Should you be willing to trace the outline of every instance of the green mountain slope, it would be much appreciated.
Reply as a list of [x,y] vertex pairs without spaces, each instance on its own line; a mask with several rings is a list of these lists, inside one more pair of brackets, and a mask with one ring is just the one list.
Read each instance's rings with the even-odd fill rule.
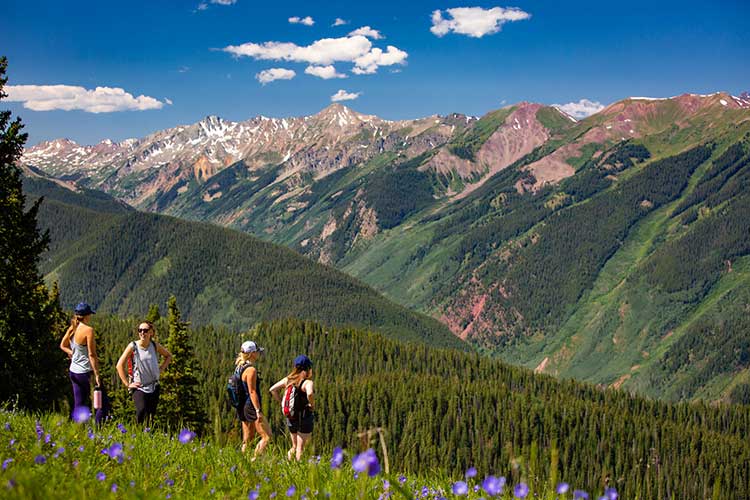
[[[31,198],[43,192],[46,197],[40,212],[40,225],[50,231],[52,244],[41,265],[48,280],[59,281],[63,303],[68,308],[84,299],[101,310],[119,314],[144,314],[152,303],[164,303],[170,294],[174,294],[190,319],[197,324],[217,323],[245,329],[260,320],[291,317],[314,319],[328,324],[365,326],[377,329],[403,339],[465,349],[445,327],[435,320],[395,304],[356,280],[338,271],[312,262],[289,250],[238,232],[203,223],[188,222],[173,218],[123,209],[120,203],[112,201],[107,212],[96,200],[97,212],[84,207],[95,202],[83,195],[73,197],[48,185],[28,181],[25,186]],[[74,205],[55,199],[56,195],[78,204]]]
[[750,131],[750,99],[719,93],[706,96],[687,94],[668,99],[627,98],[578,123],[554,108],[524,102],[491,112],[477,121],[459,115],[393,124],[386,138],[361,126],[342,135],[341,155],[319,142],[296,141],[295,148],[306,167],[282,155],[245,158],[207,176],[205,169],[154,194],[144,205],[161,212],[232,227],[286,246],[357,277],[400,304],[423,311],[447,325],[454,334],[493,356],[559,376],[574,377],[674,399],[704,398],[743,402],[750,392],[744,322],[747,244],[748,138]]

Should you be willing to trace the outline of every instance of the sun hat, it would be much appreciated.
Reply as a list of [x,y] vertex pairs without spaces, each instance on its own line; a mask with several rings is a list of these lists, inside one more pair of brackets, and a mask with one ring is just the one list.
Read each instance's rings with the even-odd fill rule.
[[241,346],[241,352],[246,353],[261,352],[261,353],[265,351],[265,348],[259,346],[253,341],[245,341]]
[[91,314],[95,314],[95,312],[88,303],[84,302],[81,302],[75,307],[74,312],[77,316],[85,316]]
[[312,362],[306,355],[302,354],[295,358],[294,362],[294,366],[305,370],[312,368]]

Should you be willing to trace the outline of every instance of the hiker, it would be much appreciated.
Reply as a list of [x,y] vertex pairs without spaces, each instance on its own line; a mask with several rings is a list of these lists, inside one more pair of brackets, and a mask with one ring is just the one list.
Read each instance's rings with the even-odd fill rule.
[[[155,340],[156,331],[153,324],[149,321],[143,321],[138,325],[137,332],[139,339],[127,345],[117,363],[116,367],[119,378],[128,389],[133,399],[136,411],[136,421],[140,424],[151,419],[156,413],[160,395],[159,380],[161,371],[165,370],[171,361],[172,357],[171,353]],[[164,358],[160,366],[158,359],[160,354]],[[130,368],[126,375],[126,366]]]
[[[72,384],[74,402],[73,407],[74,413],[76,408],[83,407],[90,408],[91,376],[93,372],[96,387],[101,385],[94,329],[89,324],[91,316],[95,313],[88,303],[82,302],[75,307],[71,323],[61,341],[60,348],[67,354],[71,361],[68,374]],[[96,421],[99,424],[103,416],[103,412],[97,412]]]
[[[287,453],[287,457],[290,461],[294,457],[300,462],[304,448],[311,438],[314,424],[314,405],[312,373],[312,361],[303,353],[295,358],[292,372],[272,386],[270,391],[276,401],[281,403],[286,419],[288,428],[291,436],[292,446]],[[283,388],[284,390],[283,398],[278,392]]]
[[253,439],[257,433],[261,438],[255,448],[253,461],[262,453],[270,441],[272,432],[268,421],[262,413],[260,387],[260,379],[257,369],[254,365],[266,349],[251,341],[245,341],[242,345],[235,362],[235,374],[239,375],[246,398],[245,403],[239,406],[237,410],[242,427],[242,453],[246,450],[247,443]]

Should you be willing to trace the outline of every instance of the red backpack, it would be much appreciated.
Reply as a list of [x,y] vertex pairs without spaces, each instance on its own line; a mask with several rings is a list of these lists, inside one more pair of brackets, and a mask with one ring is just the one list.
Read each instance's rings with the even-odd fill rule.
[[281,405],[282,406],[282,410],[286,418],[290,420],[295,420],[299,415],[301,409],[299,407],[302,400],[299,393],[303,392],[300,384],[299,386],[289,385],[285,390]]

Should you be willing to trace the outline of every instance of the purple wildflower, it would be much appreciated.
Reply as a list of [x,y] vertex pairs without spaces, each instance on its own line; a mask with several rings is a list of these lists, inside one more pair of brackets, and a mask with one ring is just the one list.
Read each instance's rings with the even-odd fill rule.
[[131,488],[135,487],[135,481],[133,480],[131,480],[129,484],[129,485]]
[[259,497],[259,492],[256,490],[251,490],[248,494],[248,500],[257,500]]
[[470,467],[466,470],[465,475],[466,478],[472,478],[476,476],[477,474],[477,470],[474,466]]
[[72,418],[74,422],[79,423],[84,423],[88,421],[91,417],[91,413],[90,409],[86,406],[78,406],[73,410],[72,414]]
[[234,473],[236,471],[237,467],[238,466],[234,465],[230,467],[230,473]]
[[296,492],[296,487],[295,485],[291,485],[288,489],[286,493],[286,496],[289,497],[293,496]]
[[51,434],[47,433],[44,438],[44,440],[45,444],[49,444],[51,440],[52,439]]
[[2,471],[5,471],[10,463],[11,463],[15,460],[13,458],[9,458],[5,460],[4,460],[2,464]]
[[196,436],[196,434],[188,429],[184,429],[180,432],[179,436],[179,440],[182,444],[186,444],[192,441]]
[[13,439],[10,439],[9,443],[9,447],[13,447],[17,440],[15,438],[11,438]]
[[73,468],[77,468],[79,464],[79,461],[78,460],[74,460],[72,463]]
[[118,489],[118,485],[116,483],[112,483],[111,487],[111,491],[114,493],[116,493]]
[[63,447],[61,447],[55,452],[54,457],[55,458],[59,457],[61,454],[65,452],[65,448]]
[[277,494],[277,492],[273,491],[275,492],[272,492],[269,496],[269,498],[275,498]]
[[454,495],[463,496],[467,494],[468,492],[468,486],[466,482],[462,481],[458,481],[452,485],[452,491]]
[[169,478],[165,480],[165,484],[169,487],[173,487],[174,485],[174,480]]
[[44,434],[44,430],[40,422],[37,420],[35,425],[36,429],[37,439],[40,440],[41,440]]
[[204,483],[207,479],[207,473],[204,472],[201,477],[201,479]]
[[5,430],[7,431],[11,431],[11,424],[8,422],[6,422],[4,426]]
[[79,446],[78,450],[79,452],[83,452],[85,449],[86,448],[82,445],[80,446]]
[[609,487],[610,488],[606,488],[604,494],[606,498],[606,500],[617,500],[619,496],[615,488]]
[[331,462],[331,469],[338,469],[342,465],[344,457],[343,451],[341,447],[336,447],[333,451]]
[[47,460],[45,456],[43,455],[37,455],[35,458],[35,464],[40,465],[41,465],[45,464]]
[[106,480],[106,474],[103,472],[98,472],[95,477],[98,481],[102,481]]
[[498,478],[494,476],[488,476],[483,482],[482,487],[489,496],[496,496],[502,493],[505,481],[504,478]]
[[91,441],[92,440],[96,437],[95,436],[94,432],[90,429],[89,429],[88,433],[88,437]]
[[120,431],[123,434],[127,433],[127,430],[122,423],[118,423],[117,426],[117,427]]
[[9,479],[6,485],[7,488],[9,489],[13,489],[16,485],[17,484],[15,480],[13,479]]
[[573,493],[573,498],[575,499],[579,499],[586,500],[590,497],[589,496],[585,491],[579,490],[575,490]]
[[403,474],[398,476],[398,481],[400,484],[404,484],[407,480],[406,476],[404,476]]
[[569,484],[562,482],[564,483],[559,483],[556,488],[556,493],[559,494],[564,494],[568,492],[569,488]]
[[352,461],[352,466],[355,471],[360,472],[366,471],[370,477],[373,477],[380,472],[380,465],[377,457],[373,449],[369,449],[364,452],[354,457]]
[[514,496],[518,498],[524,498],[528,495],[529,491],[528,487],[525,483],[521,482],[522,483],[517,484],[514,489]]

